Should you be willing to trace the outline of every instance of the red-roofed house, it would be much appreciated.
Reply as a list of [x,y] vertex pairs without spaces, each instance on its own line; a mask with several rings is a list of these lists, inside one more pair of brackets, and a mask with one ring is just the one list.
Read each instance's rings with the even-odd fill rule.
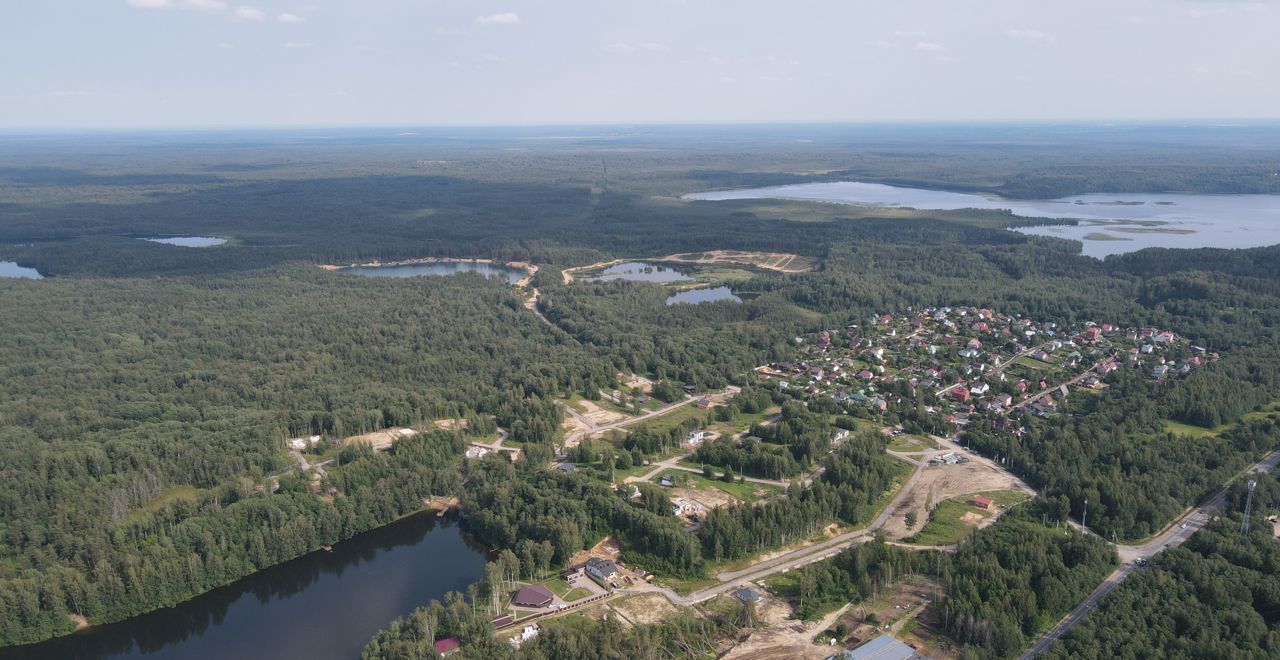
[[993,500],[989,498],[981,496],[975,496],[972,501],[973,505],[986,510],[990,510],[993,504]]
[[455,637],[449,637],[439,640],[434,643],[434,647],[437,653],[446,656],[456,652],[460,647],[460,641]]

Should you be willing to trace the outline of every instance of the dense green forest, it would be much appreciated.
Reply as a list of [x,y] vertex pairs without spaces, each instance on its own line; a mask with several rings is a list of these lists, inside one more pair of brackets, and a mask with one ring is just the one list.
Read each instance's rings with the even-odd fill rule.
[[1243,479],[1233,486],[1228,502],[1229,515],[1209,524],[1180,546],[1161,553],[1102,601],[1091,614],[1045,653],[1045,658],[1280,658],[1280,546],[1266,517],[1280,510],[1280,482],[1273,476],[1258,478],[1251,529],[1246,535],[1238,531],[1247,490]]
[[[976,535],[955,554],[906,550],[877,539],[845,550],[832,558],[797,569],[798,577],[779,593],[790,601],[803,619],[836,608],[846,601],[861,601],[911,575],[925,575],[941,581],[948,595],[938,604],[948,632],[962,644],[970,658],[1006,658],[1017,654],[1026,644],[1072,608],[1111,571],[1116,554],[1098,539],[1042,526],[1039,511],[1013,513]],[[365,649],[363,658],[393,660],[432,656],[431,641],[451,635],[463,640],[463,657],[568,658],[695,657],[714,649],[717,637],[745,625],[751,618],[713,608],[700,608],[703,617],[682,612],[657,624],[623,628],[611,619],[596,621],[577,617],[543,620],[541,635],[516,653],[504,644],[496,644],[484,609],[477,613],[457,595],[424,606],[379,633]]]
[[[1098,189],[1275,192],[1267,142],[1248,130],[1210,143],[1172,128],[1067,131],[1013,147],[1019,136],[974,129],[1007,142],[976,147],[901,128],[877,133],[811,128],[827,139],[816,146],[737,134],[691,143],[691,128],[513,151],[518,137],[424,135],[407,143],[357,133],[320,146],[300,138],[259,135],[176,144],[149,136],[91,141],[0,139],[0,258],[40,268],[46,279],[0,281],[0,645],[34,641],[71,630],[73,613],[98,624],[170,604],[418,509],[429,495],[460,494],[471,532],[533,566],[553,565],[607,533],[620,535],[633,562],[671,575],[698,576],[712,563],[746,557],[838,521],[861,525],[900,470],[876,436],[858,434],[829,454],[840,408],[753,386],[751,368],[792,355],[795,336],[917,306],[979,305],[1047,321],[1093,320],[1168,328],[1223,356],[1201,371],[1160,384],[1122,371],[1109,379],[1107,396],[1068,398],[1068,416],[1018,419],[1028,432],[972,428],[969,443],[1026,478],[1057,510],[1078,516],[1088,497],[1090,527],[1106,537],[1140,538],[1280,442],[1275,417],[1248,414],[1280,398],[1280,248],[1140,252],[1100,261],[1079,256],[1079,244],[1003,231],[1010,217],[939,212],[879,217],[864,210],[776,202],[683,203],[676,194],[715,187],[855,178],[1039,197]],[[717,509],[697,534],[688,534],[652,491],[633,501],[608,487],[608,468],[569,475],[543,470],[561,439],[559,397],[616,388],[619,371],[655,378],[658,398],[672,401],[684,383],[705,389],[744,385],[743,412],[783,405],[782,423],[750,429],[761,442],[707,444],[695,460],[742,474],[789,480],[822,465],[822,477],[765,504]],[[668,289],[650,283],[562,281],[559,269],[616,257],[642,257],[713,249],[782,250],[813,259],[814,272],[785,274],[744,268],[732,285],[745,302],[667,306]],[[316,264],[427,256],[485,257],[538,262],[541,320],[522,306],[530,292],[472,275],[394,280],[321,271]],[[532,465],[461,459],[466,438],[446,432],[424,432],[384,453],[334,446],[341,437],[392,427],[428,428],[439,419],[464,419],[475,436],[506,429]],[[957,582],[956,637],[1001,654],[1023,641],[1089,580],[1053,589],[1051,603],[996,625]],[[683,428],[660,432],[640,428],[607,450],[619,470],[650,459],[678,441]],[[1065,561],[1058,545],[1012,523],[995,552],[1022,544],[1045,571]],[[314,458],[334,458],[323,477],[296,470],[286,438],[323,435]],[[597,635],[650,645],[667,632],[621,633],[602,623],[598,631],[564,631],[564,649]],[[227,237],[224,247],[191,249],[140,241],[140,237],[193,234]],[[1004,602],[1026,586],[996,574],[987,597]],[[1192,437],[1166,431],[1169,420],[1209,431]],[[923,426],[906,404],[886,419]],[[1094,564],[1093,549],[1071,547],[1074,559]],[[667,631],[692,636],[693,622]],[[1173,133],[1191,146],[1162,144]]]

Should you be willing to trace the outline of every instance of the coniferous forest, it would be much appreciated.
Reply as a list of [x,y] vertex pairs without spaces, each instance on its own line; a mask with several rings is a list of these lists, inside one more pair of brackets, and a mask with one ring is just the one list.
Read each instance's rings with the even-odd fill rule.
[[[937,400],[926,394],[878,415],[761,381],[752,369],[797,355],[795,338],[914,308],[971,305],[1063,324],[1086,321],[1166,328],[1222,357],[1183,377],[1158,381],[1131,370],[1107,375],[1105,395],[1068,397],[1061,414],[963,430],[964,442],[1025,480],[1039,495],[1028,513],[1004,517],[941,560],[874,541],[822,563],[809,604],[864,599],[883,566],[932,576],[946,586],[946,633],[979,657],[1013,657],[1090,592],[1115,565],[1113,552],[1098,538],[1064,534],[1052,524],[1087,513],[1090,528],[1102,539],[1137,540],[1156,532],[1280,444],[1274,406],[1280,392],[1280,248],[1171,250],[1153,248],[1101,260],[1081,256],[1079,243],[1008,231],[1015,219],[997,212],[896,212],[795,202],[681,202],[679,194],[714,188],[856,178],[1036,198],[1091,191],[1276,192],[1259,151],[1175,149],[1148,135],[1084,138],[1074,148],[924,147],[906,138],[867,149],[858,131],[826,146],[745,148],[746,137],[693,142],[684,133],[513,150],[504,138],[424,136],[408,144],[353,137],[343,146],[264,138],[222,145],[181,144],[159,165],[148,137],[117,148],[0,140],[0,158],[24,164],[0,169],[0,259],[39,269],[45,280],[0,279],[0,645],[26,644],[165,607],[420,510],[432,496],[459,497],[464,527],[476,540],[538,572],[554,570],[608,534],[621,540],[630,562],[667,577],[693,581],[836,524],[856,528],[874,518],[904,473],[877,426],[900,422],[921,433],[947,430],[917,412]],[[1268,524],[1241,538],[1226,519],[1157,559],[1103,604],[1104,611],[1061,642],[1056,657],[1257,657],[1277,655],[1273,547]],[[639,426],[602,449],[587,443],[573,474],[550,468],[565,438],[563,400],[625,389],[626,373],[650,378],[659,401],[734,386],[744,388],[730,416],[779,411],[777,423],[750,426],[751,440],[705,442],[691,460],[712,473],[791,483],[767,498],[713,509],[691,533],[657,490],[633,498],[611,486],[611,474],[660,460],[711,412],[681,427]],[[564,270],[596,263],[712,250],[786,252],[813,266],[794,273],[740,265],[702,271],[731,285],[742,301],[668,305],[669,288],[646,282],[567,280]],[[549,628],[519,656],[545,658],[707,654],[705,639],[734,633],[740,621],[685,616],[627,629],[610,620]],[[486,616],[456,594],[391,625],[366,650],[367,657],[429,657],[430,636],[459,635],[471,657],[499,657]],[[528,287],[478,276],[366,278],[317,266],[428,257],[481,258],[540,266]],[[503,433],[527,460],[463,458],[469,443]],[[342,439],[400,427],[419,431],[380,452]],[[226,245],[192,250],[138,239],[180,235],[223,236]],[[1262,481],[1254,510],[1271,514],[1280,506],[1274,480]],[[312,436],[317,445],[291,453],[288,440]],[[855,429],[838,448],[830,440],[839,429]],[[1142,147],[1147,165],[1135,166],[1129,149]]]

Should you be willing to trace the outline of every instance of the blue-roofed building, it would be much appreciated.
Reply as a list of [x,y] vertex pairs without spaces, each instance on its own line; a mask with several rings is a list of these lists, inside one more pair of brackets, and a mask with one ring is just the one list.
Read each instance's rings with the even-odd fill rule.
[[888,635],[882,635],[854,649],[847,650],[830,657],[835,660],[909,660],[917,657],[914,649],[902,642]]

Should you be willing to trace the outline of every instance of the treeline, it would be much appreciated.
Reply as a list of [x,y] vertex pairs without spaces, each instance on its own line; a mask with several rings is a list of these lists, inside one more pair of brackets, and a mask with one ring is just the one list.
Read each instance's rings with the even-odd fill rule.
[[399,442],[390,453],[367,453],[331,471],[323,486],[340,487],[340,495],[330,501],[316,497],[303,478],[285,476],[274,493],[264,492],[247,480],[216,488],[195,497],[174,499],[106,529],[106,534],[83,532],[81,539],[56,549],[59,563],[13,571],[0,582],[0,644],[29,643],[72,631],[71,613],[96,623],[116,621],[160,607],[168,607],[262,569],[358,534],[420,509],[426,496],[456,492],[460,484],[455,466],[467,444],[459,435],[435,430]]
[[[297,267],[242,276],[202,279],[1,281],[6,310],[0,319],[0,482],[0,591],[7,594],[0,617],[0,643],[37,640],[69,629],[68,611],[98,623],[165,606],[273,563],[394,519],[420,505],[422,496],[454,490],[455,482],[432,476],[453,463],[447,456],[415,457],[423,440],[397,442],[398,454],[373,456],[343,452],[320,490],[340,493],[331,505],[287,473],[295,464],[286,454],[285,438],[321,433],[327,445],[347,435],[402,426],[430,428],[435,419],[465,419],[480,433],[499,422],[532,447],[549,446],[562,415],[553,398],[585,382],[612,383],[616,372],[608,363],[532,321],[513,289],[472,276],[411,281],[361,278]],[[256,494],[276,482],[279,474],[280,493]]]
[[1051,512],[1033,504],[1007,513],[992,526],[978,531],[953,554],[933,551],[915,551],[889,545],[881,538],[851,548],[830,559],[797,569],[781,586],[780,594],[792,602],[799,617],[810,620],[847,602],[861,602],[915,575],[926,576],[943,587],[935,602],[939,621],[946,633],[966,648],[966,657],[1003,658],[1016,655],[1097,587],[1116,563],[1114,550],[1098,539],[1041,525],[1041,514],[1052,517]]
[[1042,656],[1046,658],[1273,658],[1280,657],[1280,549],[1266,516],[1280,510],[1280,486],[1274,476],[1257,477],[1254,514],[1249,534],[1237,531],[1247,491],[1245,480],[1238,480],[1230,491],[1228,514],[1197,532],[1184,545],[1159,553],[1148,566],[1135,571],[1126,582],[1101,601],[1096,609]]
[[563,565],[576,553],[606,535],[616,534],[622,542],[630,563],[674,575],[693,575],[701,571],[702,559],[696,537],[688,534],[666,506],[657,511],[631,503],[607,484],[587,476],[544,469],[537,466],[519,470],[501,458],[490,457],[486,460],[470,463],[465,475],[466,485],[462,494],[462,508],[468,512],[463,524],[468,530],[491,547],[516,549],[526,542],[548,543],[553,547],[552,564]]
[[[1280,447],[1280,426],[1274,417],[1246,421],[1219,434],[1177,435],[1165,430],[1164,422],[1184,398],[1162,406],[1164,392],[1197,392],[1202,398],[1195,406],[1221,405],[1226,410],[1236,409],[1238,402],[1230,399],[1237,390],[1236,386],[1213,392],[1193,384],[1165,386],[1152,381],[1145,375],[1121,368],[1107,379],[1110,385],[1105,397],[1078,395],[1067,398],[1070,414],[1043,419],[1028,417],[1020,421],[1029,431],[1021,437],[1004,430],[976,427],[965,432],[965,441],[986,455],[997,457],[1050,500],[1060,500],[1078,521],[1087,513],[1089,528],[1106,538],[1137,539],[1158,531],[1184,509],[1217,491],[1235,473],[1257,460],[1264,452]],[[1199,382],[1218,382],[1219,377],[1209,376]]]
[[1095,537],[1086,537],[1074,532],[1063,533],[1030,520],[1022,512],[1011,512],[995,525],[975,534],[971,542],[965,543],[952,559],[944,580],[947,596],[941,607],[945,627],[954,639],[979,651],[981,657],[1005,658],[1016,655],[1082,601],[1113,569],[1117,558],[1110,546]]
[[792,486],[786,497],[755,505],[740,504],[714,509],[708,513],[699,533],[704,556],[713,561],[741,558],[814,535],[831,522],[840,521],[852,527],[866,523],[874,512],[876,503],[906,470],[906,465],[885,453],[883,439],[871,432],[853,436],[841,448],[826,459],[821,476],[809,487]]
[[698,616],[682,612],[655,623],[627,626],[610,616],[599,620],[587,618],[560,618],[539,620],[540,634],[517,649],[495,635],[486,612],[455,593],[448,595],[443,603],[435,601],[392,623],[373,638],[362,652],[361,660],[418,660],[438,657],[433,642],[448,637],[458,638],[460,645],[455,657],[479,660],[622,660],[634,658],[666,658],[699,657],[714,653],[720,640],[747,624],[745,618],[721,614]]

